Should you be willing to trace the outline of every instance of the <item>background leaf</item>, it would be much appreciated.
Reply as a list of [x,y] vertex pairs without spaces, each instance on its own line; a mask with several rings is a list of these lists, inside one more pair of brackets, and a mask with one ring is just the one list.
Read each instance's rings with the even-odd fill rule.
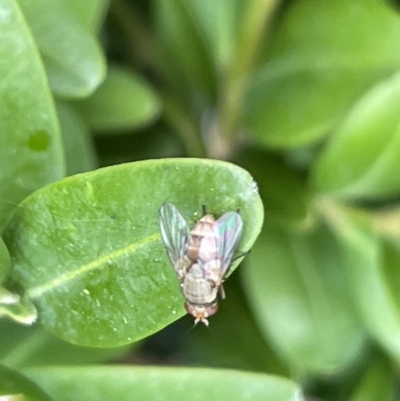
[[[191,103],[206,103],[215,97],[215,79],[212,65],[211,54],[197,28],[196,21],[191,18],[189,10],[186,3],[180,0],[173,0],[166,2],[162,0],[156,0],[153,5],[155,23],[157,35],[160,41],[160,61],[163,65],[163,74],[184,106],[190,108]],[[196,99],[191,99],[190,92],[196,93]]]
[[16,205],[31,192],[50,182],[60,179],[64,174],[63,158],[58,124],[54,108],[39,55],[15,1],[9,0],[0,0],[0,14],[4,16],[0,20],[0,29],[3,37],[0,48],[0,74],[3,78],[0,90],[0,202],[0,230],[4,227],[5,222]]
[[319,156],[313,172],[314,185],[317,191],[347,197],[356,197],[381,198],[395,195],[400,193],[400,176],[394,172],[400,169],[400,118],[399,114],[400,104],[400,73],[374,87],[363,96],[350,111],[346,118],[334,133],[329,143]]
[[304,179],[294,169],[289,166],[281,156],[263,151],[255,147],[249,147],[240,152],[236,157],[236,161],[250,172],[253,176],[257,184],[265,207],[266,219],[274,219],[287,224],[297,225],[306,223],[310,215],[310,207],[309,203],[310,195]]
[[104,78],[105,74],[105,65],[102,52],[96,40],[75,18],[71,11],[59,0],[19,0],[19,3],[40,50],[52,90],[59,96],[76,98],[90,95]]
[[[0,365],[0,395],[15,395],[15,398],[10,397],[5,401],[52,401],[52,398],[50,397],[35,384],[18,372],[14,371],[10,369]],[[23,396],[21,399],[21,394]]]
[[250,175],[244,170],[230,163],[197,159],[165,159],[158,161],[152,160],[113,167],[71,177],[38,191],[21,205],[6,230],[4,240],[11,247],[12,261],[11,279],[20,285],[37,306],[42,324],[65,340],[82,345],[109,347],[136,341],[155,332],[184,314],[183,301],[176,276],[168,261],[160,238],[158,224],[158,209],[165,200],[174,203],[190,222],[198,221],[203,203],[207,206],[208,212],[219,215],[227,211],[240,209],[245,227],[238,253],[249,250],[261,228],[263,216],[262,204]]
[[62,138],[65,150],[67,169],[67,174],[71,175],[92,170],[94,170],[98,165],[97,155],[91,134],[86,124],[73,108],[68,103],[59,101],[57,103],[57,111],[62,133]]
[[379,237],[373,228],[370,220],[365,216],[355,215],[338,210],[336,214],[335,229],[345,251],[347,259],[347,268],[349,272],[349,281],[362,318],[371,335],[387,350],[394,359],[400,361],[400,349],[399,345],[400,331],[400,299],[398,295],[398,264],[400,248],[391,241]]
[[10,265],[10,256],[7,248],[2,238],[0,236],[0,284],[2,283],[8,272]]
[[[184,337],[183,350],[185,357],[190,357],[192,361],[203,366],[222,367],[252,371],[267,372],[285,376],[289,376],[289,371],[277,357],[268,344],[254,321],[251,310],[246,302],[245,295],[240,285],[240,274],[249,267],[245,259],[239,270],[234,272],[224,286],[227,295],[226,299],[220,302],[218,313],[218,318],[213,320],[211,329],[199,327],[191,331],[190,335]],[[250,253],[246,258],[252,258]]]
[[150,401],[154,400],[199,401],[228,397],[231,401],[242,400],[287,401],[299,401],[303,400],[299,388],[291,381],[271,376],[240,372],[240,371],[179,368],[171,369],[166,368],[86,367],[73,367],[69,368],[53,367],[52,368],[30,369],[26,371],[30,378],[41,384],[48,392],[60,401],[73,401],[77,400],[94,401],[104,401],[115,398],[121,401],[127,401],[132,399],[132,394],[137,395],[141,399]]
[[306,232],[295,232],[284,229],[268,221],[253,249],[249,268],[245,270],[245,277],[246,292],[258,323],[266,338],[270,340],[277,352],[286,360],[289,365],[304,372],[330,373],[344,368],[362,351],[363,341],[363,333],[351,305],[352,300],[346,282],[346,272],[339,245],[330,231],[325,225],[319,224]]
[[235,52],[235,40],[238,34],[240,24],[239,23],[244,7],[244,3],[236,0],[235,1],[229,0],[205,1],[199,2],[190,0],[186,2],[181,2],[187,9],[189,14],[194,21],[194,25],[209,51],[212,55],[214,60],[214,69],[219,72],[223,72],[231,60]]
[[92,0],[88,2],[83,2],[79,0],[64,0],[64,2],[69,8],[82,25],[89,29],[91,31],[96,32],[99,28],[104,18],[109,5],[109,0]]
[[326,136],[345,114],[348,107],[374,83],[389,76],[400,68],[400,25],[399,16],[384,2],[369,0],[322,2],[311,0],[301,0],[294,2],[290,2],[282,14],[276,29],[271,35],[271,41],[265,45],[266,55],[258,73],[254,74],[245,104],[246,110],[246,124],[260,142],[269,147],[283,147],[304,145]]
[[374,358],[371,365],[365,373],[356,389],[349,398],[349,401],[374,401],[378,399],[384,401],[392,401],[394,399],[393,383],[393,379],[389,363],[383,358]]
[[134,347],[106,348],[102,349],[77,346],[64,341],[45,331],[37,325],[28,327],[3,320],[0,323],[0,357],[2,364],[15,369],[24,367],[48,365],[72,365],[96,363],[108,361],[123,356]]
[[129,70],[115,66],[110,68],[107,76],[105,80],[92,96],[79,102],[75,103],[78,110],[90,127],[94,130],[102,132],[112,132],[136,128],[150,123],[159,115],[161,108],[160,101],[156,93],[146,81],[138,75]]

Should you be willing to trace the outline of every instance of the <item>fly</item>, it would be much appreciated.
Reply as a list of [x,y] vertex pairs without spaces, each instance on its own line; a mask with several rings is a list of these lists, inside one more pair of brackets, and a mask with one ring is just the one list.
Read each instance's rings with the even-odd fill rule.
[[222,284],[228,272],[243,231],[243,222],[239,212],[230,212],[226,213],[216,220],[213,215],[207,214],[203,206],[203,217],[190,229],[185,220],[175,206],[169,203],[164,203],[159,210],[161,236],[171,263],[178,277],[185,300],[185,308],[187,312],[195,317],[195,324],[201,322],[208,326],[208,317],[216,313],[218,309],[218,290],[224,299],[225,295]]

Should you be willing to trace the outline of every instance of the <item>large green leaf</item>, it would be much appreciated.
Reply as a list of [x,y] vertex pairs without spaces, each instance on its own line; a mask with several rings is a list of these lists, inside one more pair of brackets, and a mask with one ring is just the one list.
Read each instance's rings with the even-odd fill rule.
[[77,109],[91,128],[101,132],[112,132],[136,128],[148,124],[152,121],[160,114],[161,108],[160,100],[155,92],[145,80],[130,70],[115,66],[109,69],[108,75],[105,80],[92,96],[88,98],[76,103]]
[[93,92],[105,76],[105,64],[102,52],[96,40],[75,18],[73,14],[65,4],[60,0],[18,0],[24,15],[29,24],[42,56],[52,89],[57,95],[74,98],[86,96]]
[[347,280],[345,266],[339,245],[326,225],[320,224],[309,231],[290,231],[270,222],[265,226],[261,235],[253,248],[249,269],[245,270],[245,282],[250,305],[266,338],[270,339],[275,348],[288,363],[301,371],[310,371],[318,373],[328,373],[345,367],[358,355],[363,344],[363,334],[352,306]]
[[48,369],[44,368],[30,369],[26,370],[27,375],[41,385],[53,396],[60,401],[74,401],[78,400],[93,401],[106,401],[113,400],[126,401],[134,399],[150,401],[156,400],[195,401],[211,400],[250,401],[299,401],[303,399],[299,387],[291,381],[272,376],[256,374],[231,370],[222,370],[183,368],[115,367],[73,367],[69,368],[53,367]]
[[52,335],[38,326],[30,327],[23,326],[10,322],[0,321],[0,359],[4,365],[15,368],[34,366],[61,364],[66,365],[73,365],[95,363],[102,362],[120,357],[128,353],[132,346],[126,346],[118,348],[104,348],[102,349],[78,346],[64,341]]
[[70,175],[93,170],[98,166],[97,158],[91,133],[85,123],[72,106],[65,102],[58,101],[57,104],[57,111],[60,123],[62,135],[62,139],[64,144],[67,168],[67,174]]
[[0,365],[0,399],[6,401],[52,401],[52,398],[34,383],[18,372],[12,370]]
[[331,193],[348,197],[385,197],[400,194],[400,175],[395,173],[400,169],[400,75],[399,73],[375,87],[359,100],[342,123],[334,133],[329,143],[319,156],[313,172],[314,185],[317,191],[324,193]]
[[268,47],[268,56],[259,71],[254,77],[246,103],[247,124],[255,136],[266,145],[276,147],[296,146],[309,143],[328,134],[354,101],[372,84],[398,70],[400,66],[400,18],[385,1],[365,0],[342,0],[328,1],[300,0],[295,2],[290,2],[277,24],[277,28]]
[[158,224],[158,209],[164,201],[173,202],[191,224],[200,218],[202,204],[206,205],[209,212],[217,215],[240,208],[245,226],[238,252],[247,251],[253,244],[261,228],[263,217],[263,207],[251,176],[244,170],[230,163],[198,159],[166,159],[156,161],[152,160],[112,167],[70,177],[38,191],[26,200],[18,210],[5,231],[4,240],[9,247],[12,260],[11,278],[23,288],[30,299],[34,301],[39,311],[41,323],[62,338],[78,344],[104,347],[115,346],[135,341],[157,331],[184,314],[183,301],[176,276],[167,258],[160,238]]
[[40,58],[29,31],[21,15],[17,5],[14,0],[0,0],[0,30],[2,34],[0,50],[0,75],[2,79],[0,91],[0,230],[10,213],[20,201],[30,193],[48,183],[61,178],[64,173],[63,159],[59,129],[51,97]]

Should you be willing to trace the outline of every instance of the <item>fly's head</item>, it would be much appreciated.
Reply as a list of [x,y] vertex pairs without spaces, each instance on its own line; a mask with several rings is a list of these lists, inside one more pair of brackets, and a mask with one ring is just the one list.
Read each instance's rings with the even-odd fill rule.
[[212,304],[211,306],[195,305],[194,305],[187,302],[185,304],[185,308],[187,312],[188,313],[195,317],[195,320],[194,325],[197,325],[197,323],[201,322],[207,326],[209,325],[207,318],[213,315],[217,312],[218,308],[218,304],[216,303]]

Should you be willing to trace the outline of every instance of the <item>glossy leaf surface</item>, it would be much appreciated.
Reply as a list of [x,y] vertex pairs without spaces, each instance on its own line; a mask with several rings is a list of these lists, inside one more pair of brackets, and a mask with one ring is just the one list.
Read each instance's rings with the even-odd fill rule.
[[105,65],[100,47],[95,39],[76,19],[68,7],[60,0],[19,0],[19,3],[41,53],[52,90],[58,95],[65,97],[84,97],[93,92],[105,76]]
[[63,158],[58,124],[52,100],[40,58],[27,25],[21,14],[17,2],[10,0],[0,0],[0,30],[2,34],[0,50],[0,75],[2,79],[0,91],[0,230],[4,227],[5,222],[16,205],[30,193],[48,183],[61,178],[64,174]]
[[140,162],[112,167],[70,177],[38,191],[23,203],[8,226],[4,237],[12,255],[11,278],[21,286],[37,306],[41,323],[57,335],[68,341],[83,345],[106,347],[120,345],[138,340],[162,328],[184,314],[183,301],[175,273],[170,265],[159,235],[158,209],[165,200],[175,204],[191,226],[200,218],[202,204],[206,205],[209,213],[220,215],[228,211],[239,209],[244,221],[244,233],[237,253],[248,250],[254,242],[261,228],[263,217],[262,204],[251,177],[246,171],[230,163],[201,159],[164,159]]
[[219,400],[226,399],[233,401],[251,400],[278,401],[299,401],[303,400],[299,387],[291,381],[272,376],[229,370],[196,369],[190,368],[156,368],[100,367],[85,367],[59,368],[55,367],[48,369],[30,369],[26,371],[29,377],[41,385],[53,396],[60,401],[74,401],[78,400],[93,401],[109,401],[110,399],[122,401],[132,400],[132,395],[139,399],[150,401],[162,401],[166,400],[187,401]]

